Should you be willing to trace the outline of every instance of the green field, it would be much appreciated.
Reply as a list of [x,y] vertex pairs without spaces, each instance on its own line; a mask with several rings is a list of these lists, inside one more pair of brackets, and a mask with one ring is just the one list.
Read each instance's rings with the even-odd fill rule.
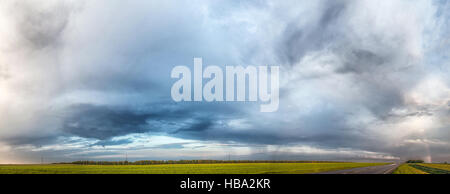
[[411,166],[422,171],[426,172],[430,174],[450,174],[450,170],[447,169],[449,169],[447,165],[443,164],[411,164]]
[[34,165],[0,165],[0,174],[300,174],[313,173],[361,167],[380,165],[384,165],[387,163],[228,163],[224,164],[171,164],[149,165],[86,165],[64,164]]
[[399,166],[393,173],[394,174],[429,174],[425,172],[424,172],[413,167],[408,164],[403,164]]
[[442,170],[449,171],[450,171],[450,164],[420,164],[420,165],[428,167]]
[[411,163],[409,164],[403,164],[394,171],[393,174],[450,174],[450,165],[448,164],[438,164],[418,163]]

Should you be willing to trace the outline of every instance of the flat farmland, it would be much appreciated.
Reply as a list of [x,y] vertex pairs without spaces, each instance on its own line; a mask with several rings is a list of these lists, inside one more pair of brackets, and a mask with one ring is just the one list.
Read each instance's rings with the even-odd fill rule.
[[146,165],[88,165],[66,164],[20,165],[0,165],[0,174],[302,174],[315,173],[371,166],[386,165],[386,163],[221,163],[215,164],[168,164]]
[[446,164],[412,164],[413,167],[422,171],[432,174],[450,174],[450,165]]
[[405,163],[398,167],[393,173],[394,174],[450,174],[450,165],[448,164],[443,164],[423,163],[408,163],[410,164]]
[[450,164],[420,164],[420,165],[432,168],[433,168],[449,171],[450,173]]
[[429,174],[425,172],[420,170],[413,167],[408,164],[403,164],[399,166],[393,173],[394,174]]

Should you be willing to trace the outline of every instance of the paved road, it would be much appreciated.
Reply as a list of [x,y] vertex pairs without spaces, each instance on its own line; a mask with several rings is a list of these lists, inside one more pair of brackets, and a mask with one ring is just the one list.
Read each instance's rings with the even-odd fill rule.
[[319,173],[320,174],[389,174],[393,172],[398,166],[398,164],[388,164],[390,165],[375,166],[365,167],[348,169],[335,171],[331,171]]

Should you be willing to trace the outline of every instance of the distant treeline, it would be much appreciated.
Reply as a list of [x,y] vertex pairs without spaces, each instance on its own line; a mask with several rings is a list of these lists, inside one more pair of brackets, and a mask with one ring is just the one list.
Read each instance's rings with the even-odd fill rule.
[[410,160],[406,161],[406,163],[424,163],[424,161],[422,160]]
[[300,161],[280,160],[143,160],[139,161],[132,162],[128,161],[77,161],[69,163],[57,163],[60,164],[69,164],[90,165],[143,165],[166,164],[203,164],[226,163],[338,163],[340,162],[332,161]]

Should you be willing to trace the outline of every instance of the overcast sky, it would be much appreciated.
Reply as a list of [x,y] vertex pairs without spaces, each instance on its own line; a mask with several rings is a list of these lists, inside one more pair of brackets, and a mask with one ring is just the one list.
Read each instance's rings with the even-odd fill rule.
[[[85,160],[123,160],[126,154],[130,160],[153,159],[273,159],[314,160],[391,160],[419,158],[434,162],[450,160],[450,2],[443,0],[389,0],[245,1],[121,1],[117,0],[77,1],[66,0],[26,1],[2,0],[0,4],[0,163],[25,163],[40,162],[42,156],[46,162]],[[260,113],[258,103],[218,102],[174,102],[170,95],[171,86],[176,80],[170,78],[171,69],[178,65],[193,66],[193,57],[203,57],[203,65],[280,65],[280,109],[275,113]]]

